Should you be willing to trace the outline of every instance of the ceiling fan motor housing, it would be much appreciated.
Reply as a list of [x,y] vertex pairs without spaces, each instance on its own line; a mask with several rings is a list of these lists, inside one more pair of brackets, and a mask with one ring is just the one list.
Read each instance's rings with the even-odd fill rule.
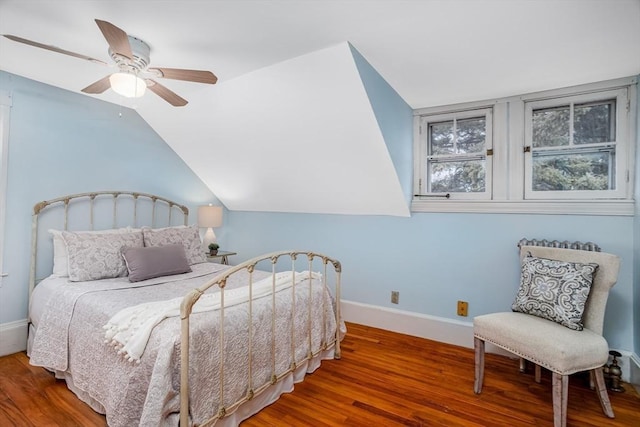
[[128,35],[129,43],[134,57],[131,59],[113,52],[111,48],[109,49],[108,53],[122,71],[136,73],[140,71],[144,71],[150,63],[150,46],[142,40],[132,36]]

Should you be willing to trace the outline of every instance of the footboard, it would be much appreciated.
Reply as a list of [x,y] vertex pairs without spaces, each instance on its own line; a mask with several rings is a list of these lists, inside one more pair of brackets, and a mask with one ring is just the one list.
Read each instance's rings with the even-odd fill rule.
[[[190,379],[190,360],[190,332],[190,319],[194,312],[194,305],[207,290],[219,288],[220,308],[215,315],[219,317],[218,346],[220,355],[217,368],[219,381],[219,403],[216,413],[203,424],[209,424],[232,413],[239,407],[295,371],[298,366],[333,348],[335,358],[340,359],[340,288],[341,266],[339,261],[317,253],[300,251],[284,251],[272,253],[255,258],[231,268],[185,296],[181,305],[180,426],[189,426],[190,410]],[[225,285],[235,275],[244,273],[248,278],[248,321],[246,326],[247,344],[246,393],[239,399],[225,405],[225,367],[229,363],[225,351]],[[252,373],[253,359],[263,355],[256,353],[268,350],[264,348],[254,349],[254,326],[260,319],[264,322],[270,321],[271,363],[270,380],[256,384]],[[291,350],[286,350],[288,369],[277,369],[277,364],[283,367],[283,362],[276,363],[276,353],[283,354],[283,349],[276,349],[276,335],[290,333],[289,339]],[[333,292],[333,299],[322,298],[321,319],[312,319],[312,310],[317,317],[318,310],[311,294],[314,281],[321,283],[322,292]],[[256,314],[254,300],[260,291],[263,298],[271,298],[270,319],[264,319],[265,312]],[[301,360],[296,354],[294,333],[300,338],[300,328],[304,328],[308,347],[307,355]],[[286,307],[291,313],[284,313],[281,304],[276,311],[276,292],[285,292],[292,303]],[[277,330],[276,325],[276,315],[291,318],[289,331]],[[321,341],[312,346],[312,323],[322,325]],[[335,315],[335,333],[326,330],[327,314]],[[254,272],[271,270],[271,276],[258,282],[254,280]],[[295,325],[294,315],[304,308],[305,325]],[[308,305],[295,307],[304,292],[309,292],[305,297]],[[282,288],[284,276],[291,284]],[[308,281],[309,286],[296,285],[301,281]],[[305,272],[300,272],[300,264],[305,266]]]

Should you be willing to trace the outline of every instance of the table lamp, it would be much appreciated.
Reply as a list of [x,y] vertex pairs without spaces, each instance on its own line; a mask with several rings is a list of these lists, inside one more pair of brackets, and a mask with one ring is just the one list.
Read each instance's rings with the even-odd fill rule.
[[210,205],[198,207],[198,226],[202,228],[207,228],[207,229],[203,238],[203,244],[206,249],[210,243],[216,243],[216,237],[213,228],[222,226],[222,213],[223,211],[221,206],[214,206],[210,204]]

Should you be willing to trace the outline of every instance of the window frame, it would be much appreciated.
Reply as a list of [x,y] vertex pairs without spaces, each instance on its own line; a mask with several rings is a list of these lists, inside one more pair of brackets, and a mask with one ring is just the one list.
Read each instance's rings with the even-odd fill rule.
[[3,271],[4,260],[5,232],[6,208],[6,199],[8,179],[8,151],[9,139],[10,111],[12,103],[11,97],[9,93],[5,91],[0,91],[0,287],[2,286],[3,278],[9,275]]
[[[626,199],[626,181],[628,173],[626,162],[628,144],[618,142],[621,141],[629,141],[627,120],[628,90],[624,88],[618,89],[538,100],[534,100],[525,102],[525,147],[530,147],[529,151],[524,151],[525,165],[525,191],[524,198],[528,200],[571,200]],[[606,101],[614,98],[616,102],[615,115],[615,140],[611,141],[615,147],[615,182],[614,189],[608,190],[578,190],[556,191],[536,191],[532,189],[534,151],[552,151],[548,149],[537,149],[533,147],[532,138],[532,115],[534,110],[569,105]],[[602,144],[587,144],[578,148],[587,151],[590,146],[601,146]],[[560,153],[563,149],[557,148]]]
[[[416,144],[415,167],[419,171],[414,177],[414,198],[429,198],[433,197],[457,200],[490,200],[492,196],[493,180],[493,157],[490,153],[493,149],[493,111],[491,107],[454,111],[450,111],[437,114],[427,114],[418,116],[416,120],[418,137],[420,141]],[[483,156],[485,163],[485,191],[481,192],[430,192],[426,190],[429,186],[428,179],[429,162],[432,157],[429,153],[430,141],[430,135],[429,128],[431,124],[457,120],[484,117],[485,121],[485,136],[484,153],[474,155]],[[462,155],[452,155],[451,157],[465,157]]]
[[[634,216],[635,203],[633,198],[636,162],[636,146],[638,142],[637,112],[638,104],[638,77],[632,76],[623,78],[503,98],[443,106],[430,107],[414,110],[414,196],[411,202],[411,212],[432,212],[546,214],[595,215]],[[616,114],[626,113],[626,124],[616,123],[616,129],[625,126],[626,140],[618,139],[618,149],[624,149],[626,159],[621,155],[616,156],[624,162],[617,170],[617,176],[622,178],[622,187],[615,186],[622,193],[620,198],[590,199],[526,199],[525,194],[525,103],[563,97],[591,94],[621,89],[627,91],[627,105],[617,105]],[[489,107],[493,109],[493,143],[492,198],[488,200],[466,200],[438,197],[418,197],[418,180],[422,173],[420,145],[420,116],[435,115]]]

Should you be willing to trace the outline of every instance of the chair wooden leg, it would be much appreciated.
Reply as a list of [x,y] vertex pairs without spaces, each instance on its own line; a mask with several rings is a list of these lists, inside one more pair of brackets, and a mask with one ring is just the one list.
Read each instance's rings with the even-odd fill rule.
[[567,406],[568,392],[568,376],[559,374],[554,371],[552,376],[553,392],[553,399],[554,427],[566,427]]
[[591,372],[595,378],[597,386],[597,391],[598,395],[603,411],[607,417],[611,418],[615,418],[615,417],[608,395],[605,382],[602,368],[595,368]]
[[519,370],[521,373],[525,373],[526,371],[526,362],[527,362],[525,358],[520,357],[519,360]]
[[535,364],[535,382],[537,383],[541,383],[541,366],[537,364]]
[[474,392],[477,394],[481,393],[483,383],[484,373],[485,342],[478,337],[474,337],[475,361],[475,371]]

